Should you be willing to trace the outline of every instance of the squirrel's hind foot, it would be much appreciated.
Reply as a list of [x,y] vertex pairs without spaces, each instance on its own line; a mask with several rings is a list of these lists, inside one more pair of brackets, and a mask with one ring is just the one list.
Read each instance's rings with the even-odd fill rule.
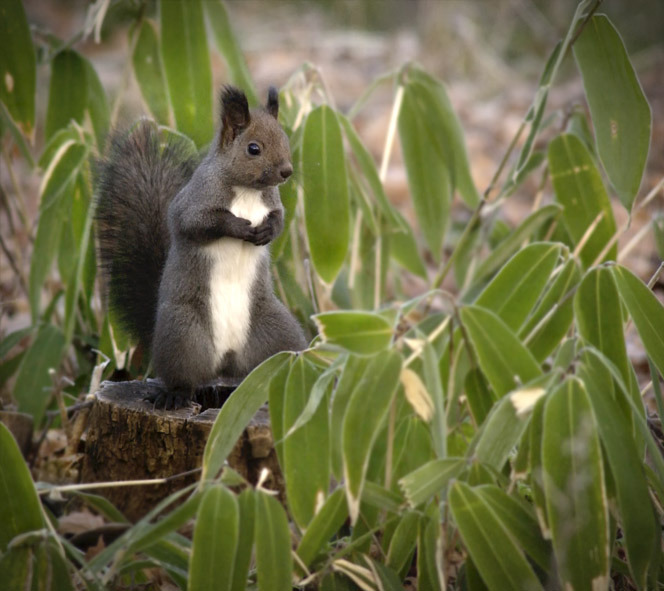
[[176,410],[182,408],[195,408],[200,409],[200,405],[193,400],[192,392],[180,390],[168,390],[164,389],[156,392],[151,392],[142,399],[153,404],[153,409],[168,410]]

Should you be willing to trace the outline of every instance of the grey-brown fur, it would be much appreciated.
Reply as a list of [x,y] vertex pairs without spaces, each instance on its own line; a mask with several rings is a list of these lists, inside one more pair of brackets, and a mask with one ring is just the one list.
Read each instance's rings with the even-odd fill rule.
[[[276,119],[279,107],[276,92],[271,89],[265,109],[248,110],[245,94],[235,88],[225,87],[222,93],[222,123],[208,153],[194,171],[192,162],[164,152],[159,156],[154,154],[156,129],[148,123],[142,124],[128,138],[114,141],[109,157],[102,167],[98,213],[101,257],[109,279],[111,304],[119,311],[130,332],[151,346],[154,370],[171,391],[169,398],[155,401],[160,406],[187,404],[196,387],[221,375],[244,376],[267,357],[281,350],[303,350],[307,345],[301,327],[274,294],[269,267],[269,252],[266,248],[250,292],[250,319],[249,336],[243,350],[227,353],[218,367],[214,361],[214,345],[210,323],[210,262],[204,248],[220,238],[229,237],[259,245],[270,243],[283,230],[283,210],[277,188],[292,172],[288,139]],[[229,212],[234,196],[233,187],[240,186],[259,190],[270,214],[256,227]],[[249,154],[247,147],[256,143],[260,148],[260,155]],[[132,250],[140,260],[140,265],[128,262]],[[128,287],[130,293],[119,294]]]

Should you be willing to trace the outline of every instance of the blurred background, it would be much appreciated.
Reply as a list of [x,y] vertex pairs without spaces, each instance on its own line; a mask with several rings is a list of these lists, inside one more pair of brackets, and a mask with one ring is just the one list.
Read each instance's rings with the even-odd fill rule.
[[[317,67],[337,107],[347,112],[378,76],[415,60],[444,82],[464,128],[473,177],[480,193],[485,190],[532,100],[544,63],[558,40],[564,35],[578,2],[571,0],[554,2],[534,0],[226,0],[231,23],[257,87],[263,97],[268,85],[284,86],[305,62]],[[109,97],[115,125],[125,126],[146,112],[130,64],[129,25],[144,3],[130,0],[110,3],[98,43],[92,34],[81,40],[77,35],[85,25],[90,3],[84,0],[25,0],[24,4],[36,41],[46,47],[51,35],[67,40],[93,62]],[[664,177],[664,0],[605,0],[599,11],[608,14],[624,38],[627,50],[652,108],[653,132],[649,161],[641,190],[642,197]],[[390,83],[379,86],[354,121],[359,134],[378,162],[382,154],[394,93]],[[572,58],[566,60],[550,95],[548,111],[567,110],[584,102],[581,81]],[[387,196],[412,220],[406,174],[396,145],[386,181]],[[14,309],[3,315],[3,333],[25,324],[27,307],[5,280],[12,274],[3,264],[0,297]],[[646,280],[656,268],[652,233],[647,234],[631,252],[627,265]],[[530,212],[535,187],[527,184],[502,208],[507,222],[521,220]],[[21,178],[29,214],[37,215],[39,176],[26,170]],[[48,94],[48,66],[38,68],[37,121],[43,122]],[[227,81],[226,65],[215,50],[211,52],[215,88]],[[639,219],[635,219],[631,230],[620,241],[625,245],[639,228]],[[616,221],[620,227],[626,216],[622,207],[616,207]],[[147,3],[147,16],[157,19],[155,3]],[[37,150],[41,149],[43,129],[37,128]],[[652,208],[638,212],[641,217],[652,215]],[[662,208],[661,197],[653,206]],[[7,172],[0,166],[0,177]]]

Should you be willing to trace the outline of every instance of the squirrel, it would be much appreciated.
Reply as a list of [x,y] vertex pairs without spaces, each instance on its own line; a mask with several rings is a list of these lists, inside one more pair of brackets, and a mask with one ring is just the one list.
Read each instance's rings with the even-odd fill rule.
[[155,375],[162,379],[167,389],[150,399],[156,407],[176,408],[192,404],[196,389],[221,375],[241,379],[268,357],[282,350],[301,351],[308,346],[301,326],[273,292],[268,244],[280,234],[284,225],[284,212],[277,186],[293,175],[288,137],[277,121],[279,105],[277,89],[270,87],[265,106],[249,110],[246,94],[233,86],[223,86],[221,94],[221,122],[206,156],[198,163],[181,138],[171,138],[163,146],[155,123],[144,119],[129,133],[113,135],[107,157],[100,162],[96,211],[101,269],[108,289],[108,301],[123,328],[150,351]]

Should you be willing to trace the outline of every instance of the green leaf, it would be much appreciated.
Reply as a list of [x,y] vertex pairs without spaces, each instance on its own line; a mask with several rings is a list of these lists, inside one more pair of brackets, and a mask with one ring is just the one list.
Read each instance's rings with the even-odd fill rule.
[[397,216],[402,220],[406,227],[406,231],[400,231],[396,230],[390,235],[391,247],[391,252],[394,260],[407,270],[416,275],[425,279],[427,278],[427,272],[426,267],[419,253],[416,239],[413,231],[397,211]]
[[393,335],[393,327],[384,316],[375,313],[355,311],[334,311],[326,313],[318,314],[313,317],[316,323],[321,337],[326,344],[332,345],[360,355],[370,355],[386,349],[389,345]]
[[110,123],[110,112],[105,90],[93,66],[88,60],[84,58],[87,86],[87,100],[86,109],[89,114],[99,150],[103,150]]
[[408,574],[402,572],[405,567],[409,567],[416,544],[419,519],[419,512],[413,511],[406,511],[402,515],[392,536],[389,546],[386,559],[386,565],[397,573]]
[[593,351],[585,352],[579,374],[585,385],[597,422],[599,432],[612,474],[617,496],[620,517],[619,518],[630,568],[639,588],[644,588],[652,549],[658,538],[657,518],[653,510],[643,466],[643,457],[632,434],[632,427],[630,419],[623,411],[615,396],[612,377],[601,360]]
[[449,499],[450,509],[469,554],[487,586],[490,590],[501,591],[509,589],[544,589],[539,581],[508,530],[482,496],[478,492],[462,482],[455,482],[450,489]]
[[28,164],[30,168],[34,168],[35,162],[30,150],[28,143],[22,132],[12,118],[7,109],[5,104],[0,99],[0,135],[4,134],[4,130],[8,130],[12,136],[23,157]]
[[[79,190],[74,193],[74,206],[71,213],[73,218],[83,218],[75,221],[82,222],[81,235],[74,238],[77,240],[75,256],[70,271],[70,275],[67,279],[67,289],[65,295],[65,333],[66,345],[71,343],[76,325],[77,315],[77,305],[79,298],[85,286],[83,280],[88,251],[90,249],[94,250],[94,238],[91,239],[95,208],[95,204],[91,204],[90,195],[84,196],[83,194],[88,191],[88,183],[84,178],[79,184]],[[90,299],[88,293],[85,299]]]
[[162,124],[168,124],[170,120],[170,110],[165,75],[163,69],[156,28],[152,21],[144,19],[137,37],[132,58],[134,73],[144,100],[153,117]]
[[192,138],[198,147],[208,142],[212,138],[214,130],[212,115],[212,87],[210,62],[203,13],[202,0],[190,0],[186,3],[161,0],[160,6],[161,37],[166,41],[161,44],[161,50],[168,88],[177,128]]
[[297,549],[297,554],[305,566],[310,566],[315,557],[321,552],[324,546],[342,526],[348,515],[343,488],[338,488],[328,497],[318,512],[314,516],[301,539]]
[[364,376],[372,358],[349,355],[346,360],[336,388],[332,395],[330,417],[330,438],[332,470],[337,480],[341,480],[343,476],[343,457],[342,444],[343,422],[348,404],[353,392]]
[[257,105],[259,101],[243,54],[236,38],[223,2],[219,0],[204,1],[205,9],[210,22],[217,46],[225,60],[228,67],[230,80],[244,91],[251,105]]
[[353,391],[347,406],[342,425],[343,464],[346,483],[346,492],[351,520],[353,524],[357,521],[364,482],[373,447],[397,389],[402,362],[402,357],[395,351],[390,350],[380,353],[371,359],[364,374]]
[[429,461],[399,480],[399,485],[403,491],[410,506],[415,507],[427,501],[434,496],[442,492],[451,480],[457,477],[465,466],[465,460],[461,458],[446,458]]
[[542,465],[547,512],[558,570],[563,586],[569,590],[603,589],[609,586],[609,534],[608,503],[605,490],[604,471],[596,420],[593,414],[588,394],[583,383],[576,378],[569,378],[548,397],[545,408],[542,441]]
[[226,459],[248,423],[258,410],[268,400],[268,389],[272,378],[293,353],[287,352],[281,352],[269,358],[251,372],[243,381],[224,404],[215,421],[210,433],[204,452],[201,480],[212,479],[218,474]]
[[448,146],[443,151],[452,158],[454,187],[458,190],[466,204],[470,207],[476,207],[480,200],[480,196],[472,178],[461,122],[453,108],[444,84],[419,68],[410,68],[408,75],[410,79],[415,80],[420,83],[426,88],[432,99],[431,105],[436,107],[430,110],[430,115],[435,121],[435,135],[438,142],[443,146]]
[[51,68],[51,77],[49,91],[49,97],[45,128],[46,140],[50,139],[56,131],[67,126],[72,119],[82,124],[88,101],[88,87],[86,71],[86,60],[74,50],[68,49],[60,52],[54,57]]
[[346,257],[350,236],[349,223],[350,217],[348,183],[342,137],[338,120],[334,111],[325,104],[311,111],[305,122],[302,152],[302,166],[305,220],[312,261],[321,279],[327,283],[333,283]]
[[515,498],[496,486],[492,485],[484,485],[475,489],[484,502],[490,507],[498,518],[524,551],[546,572],[551,568],[551,546],[543,539],[537,522],[529,506]]
[[611,268],[621,297],[629,313],[633,320],[648,355],[658,369],[660,373],[664,374],[664,308],[657,298],[645,284],[629,270],[624,267],[617,265]]
[[231,591],[245,591],[247,584],[247,579],[249,567],[251,562],[255,531],[256,493],[251,489],[247,487],[238,497],[240,523],[235,562],[231,587]]
[[560,206],[554,204],[550,204],[539,209],[531,214],[516,228],[509,234],[492,250],[490,255],[478,266],[473,278],[474,282],[479,282],[498,269],[516,252],[523,247],[524,242],[528,240],[534,233],[548,221],[556,217],[560,214]]
[[5,360],[9,352],[34,330],[33,327],[27,327],[15,331],[5,336],[0,343],[0,359]]
[[10,549],[0,560],[0,575],[4,588],[14,590],[24,589],[56,591],[73,591],[73,587],[66,563],[61,554],[61,549],[50,536],[28,546],[22,545]]
[[536,243],[527,246],[516,254],[507,262],[475,301],[475,305],[483,307],[496,313],[511,330],[518,331],[535,304],[538,300],[549,279],[560,254],[560,245],[552,243]]
[[40,529],[44,526],[40,503],[29,470],[14,438],[5,425],[0,423],[0,478],[0,521],[3,525],[0,529],[0,552],[5,553],[8,543],[17,535]]
[[391,221],[392,225],[405,232],[408,228],[408,226],[403,218],[390,203],[385,193],[383,185],[379,178],[373,158],[365,146],[355,130],[351,122],[344,116],[338,113],[338,118],[343,128],[346,137],[362,171],[363,177],[372,192],[375,202],[380,208],[381,212],[385,218]]
[[440,559],[437,548],[440,535],[440,512],[437,504],[432,504],[428,506],[427,514],[421,517],[418,534],[417,559],[418,587],[422,589],[441,589],[437,564]]
[[431,343],[425,341],[423,352],[423,361],[424,381],[427,391],[431,398],[433,403],[434,411],[430,426],[433,448],[435,453],[439,458],[443,458],[447,457],[447,416],[441,374],[439,369],[438,358]]
[[498,397],[538,377],[541,373],[539,366],[532,355],[513,332],[491,311],[475,306],[467,306],[460,310],[460,317],[467,332],[481,368]]
[[471,442],[472,457],[478,461],[499,471],[502,469],[510,454],[524,432],[528,424],[527,418],[518,415],[513,396],[505,396],[493,408],[486,420]]
[[233,578],[234,563],[239,533],[239,515],[238,504],[235,495],[222,486],[213,486],[205,492],[200,503],[195,526],[189,572],[189,591],[208,590],[213,580],[215,589],[222,591],[230,591]]
[[435,134],[445,132],[434,128],[431,118],[430,105],[423,101],[428,98],[427,89],[420,83],[411,82],[404,87],[403,100],[399,116],[398,126],[404,161],[418,223],[435,260],[440,261],[444,236],[448,225],[453,185],[445,153],[442,154]]
[[594,15],[587,24],[573,47],[575,57],[583,78],[584,86],[596,135],[599,155],[605,170],[623,205],[630,210],[640,186],[649,150],[651,130],[651,112],[619,34],[606,15]]
[[0,54],[3,58],[0,62],[0,100],[6,107],[13,120],[22,124],[26,133],[30,134],[34,125],[35,115],[36,63],[35,52],[22,0],[4,0],[0,6]]
[[[329,444],[327,410],[327,404],[322,404],[307,423],[285,438],[283,445],[284,472],[289,509],[294,520],[302,529],[306,528],[313,516],[319,496],[325,497],[329,486]],[[288,433],[290,428],[297,420],[306,406],[313,386],[318,377],[318,371],[301,355],[293,363],[286,383],[283,412],[283,432]]]
[[[563,206],[563,222],[573,242],[576,246],[583,238],[592,224],[601,213],[603,215],[597,225],[581,250],[579,256],[585,267],[590,267],[616,232],[616,225],[611,205],[600,175],[587,149],[577,136],[570,134],[562,134],[549,144],[548,158],[550,170],[557,201]],[[614,244],[603,260],[616,259],[617,248]]]
[[70,215],[69,207],[73,196],[75,178],[78,174],[88,154],[86,146],[67,140],[57,149],[44,174],[41,190],[40,217],[35,242],[29,279],[31,312],[34,322],[39,318],[41,289],[57,253],[63,224]]
[[17,401],[19,411],[32,415],[36,425],[40,424],[44,412],[52,394],[51,390],[53,379],[49,372],[58,369],[64,352],[65,338],[61,331],[53,325],[46,325],[38,331],[34,341],[26,353],[19,368],[14,388],[13,397]]
[[625,384],[630,384],[630,368],[625,343],[621,305],[615,281],[611,270],[604,268],[596,268],[587,273],[579,286],[574,298],[575,315],[579,332],[584,341],[594,346],[616,365],[622,375]]
[[573,298],[569,296],[580,280],[580,273],[578,264],[575,258],[570,256],[544,293],[537,306],[521,330],[519,336],[524,342],[538,362],[544,361],[558,345],[568,330],[573,320]]
[[285,511],[277,499],[262,491],[258,491],[256,495],[255,539],[256,551],[256,561],[258,584],[258,591],[289,591],[292,587],[291,575],[292,571],[291,543],[289,526]]
[[484,374],[477,368],[470,370],[466,375],[464,382],[464,389],[469,409],[476,424],[481,426],[496,401],[490,389]]

